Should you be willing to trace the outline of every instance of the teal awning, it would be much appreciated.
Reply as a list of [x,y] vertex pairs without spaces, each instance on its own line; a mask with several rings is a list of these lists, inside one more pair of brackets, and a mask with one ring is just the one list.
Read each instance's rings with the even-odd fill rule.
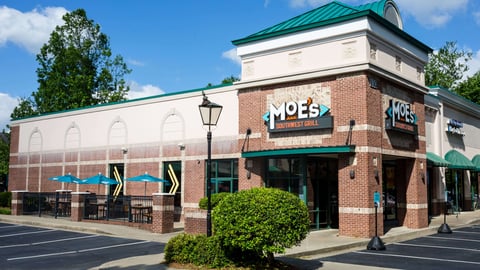
[[295,155],[316,154],[321,154],[344,153],[355,152],[355,145],[346,145],[344,146],[321,147],[305,148],[283,149],[273,150],[257,151],[243,152],[241,156],[244,158],[263,157],[272,156]]
[[451,150],[445,154],[445,160],[446,160],[451,163],[448,166],[448,168],[453,169],[474,170],[476,169],[476,166],[467,158],[462,154],[459,152],[455,150]]
[[472,162],[476,167],[476,171],[480,171],[480,155],[477,155],[473,157]]
[[435,167],[448,167],[450,164],[450,162],[435,154],[430,152],[428,152],[426,153],[427,159],[427,164],[432,166]]

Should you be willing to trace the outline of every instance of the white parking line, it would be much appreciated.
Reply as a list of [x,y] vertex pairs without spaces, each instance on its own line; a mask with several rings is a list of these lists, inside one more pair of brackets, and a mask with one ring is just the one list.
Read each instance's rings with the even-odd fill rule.
[[412,256],[393,254],[377,253],[373,253],[362,251],[354,251],[354,253],[362,254],[365,255],[365,254],[377,256],[395,257],[402,258],[406,258],[424,260],[436,261],[447,262],[460,263],[467,264],[480,265],[480,262],[465,261],[457,260],[444,259],[425,257]]
[[21,260],[37,258],[54,256],[70,254],[88,252],[111,248],[118,247],[128,246],[142,244],[150,242],[151,241],[142,241],[138,242],[134,242],[130,243],[113,245],[101,247],[86,249],[81,250],[64,252],[52,253],[29,256],[19,257],[8,258],[7,261]]
[[21,227],[21,225],[7,225],[5,226],[0,226],[0,229],[6,228],[17,227]]
[[405,243],[392,243],[392,245],[408,246],[419,247],[432,248],[445,249],[460,250],[465,251],[480,252],[480,250],[479,249],[475,249],[461,248],[444,246],[428,245],[409,244]]
[[9,245],[5,246],[0,246],[0,249],[7,248],[17,247],[28,246],[42,245],[43,244],[58,242],[74,240],[83,239],[87,238],[98,237],[98,235],[89,235],[85,236],[75,237],[70,238],[66,238],[53,240],[38,242],[22,244]]
[[480,232],[476,232],[466,231],[455,231],[456,235],[457,233],[470,234],[480,234]]
[[439,239],[453,241],[453,240],[458,241],[463,241],[476,242],[480,242],[480,240],[469,239],[465,238],[449,238],[433,236],[424,236],[427,238]]
[[18,236],[20,235],[35,234],[48,232],[55,231],[57,230],[51,229],[47,230],[45,230],[30,232],[18,233],[6,235],[0,235],[0,238],[7,237]]

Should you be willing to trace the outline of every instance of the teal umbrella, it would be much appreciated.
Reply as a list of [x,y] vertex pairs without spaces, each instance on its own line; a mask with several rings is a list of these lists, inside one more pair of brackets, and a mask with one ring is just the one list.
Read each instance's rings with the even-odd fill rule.
[[77,183],[82,181],[82,180],[74,176],[69,173],[68,174],[59,176],[54,176],[47,179],[49,180],[61,182],[68,183]]
[[111,185],[118,184],[118,182],[114,179],[107,177],[100,173],[96,175],[82,180],[78,183],[81,184],[96,184]]
[[146,172],[144,174],[136,176],[129,178],[125,179],[128,181],[137,182],[144,182],[145,184],[144,195],[146,195],[146,186],[147,182],[160,182],[169,183],[169,181],[151,175]]

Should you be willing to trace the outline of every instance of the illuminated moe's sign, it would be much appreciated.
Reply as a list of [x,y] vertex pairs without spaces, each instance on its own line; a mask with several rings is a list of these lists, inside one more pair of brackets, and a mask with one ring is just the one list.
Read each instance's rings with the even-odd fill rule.
[[284,102],[278,106],[271,104],[268,112],[263,115],[263,119],[268,126],[268,131],[271,132],[296,131],[303,130],[320,129],[333,128],[333,117],[329,115],[325,115],[331,110],[327,107],[313,102],[311,96],[306,100]]
[[416,114],[412,111],[413,107],[411,104],[403,103],[399,101],[390,100],[390,107],[386,110],[387,117],[385,121],[385,128],[388,130],[393,130],[406,133],[417,135],[418,131],[417,121],[418,119]]

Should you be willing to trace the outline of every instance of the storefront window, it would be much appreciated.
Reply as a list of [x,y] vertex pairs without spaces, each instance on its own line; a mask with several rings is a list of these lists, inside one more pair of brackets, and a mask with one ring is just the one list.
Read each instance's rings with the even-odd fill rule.
[[266,185],[268,187],[273,187],[299,195],[301,194],[301,163],[299,158],[280,158],[276,159],[268,159],[268,163]]
[[227,159],[223,160],[211,160],[211,190],[212,194],[217,193],[224,192],[228,192],[232,193],[238,191],[238,159]]

